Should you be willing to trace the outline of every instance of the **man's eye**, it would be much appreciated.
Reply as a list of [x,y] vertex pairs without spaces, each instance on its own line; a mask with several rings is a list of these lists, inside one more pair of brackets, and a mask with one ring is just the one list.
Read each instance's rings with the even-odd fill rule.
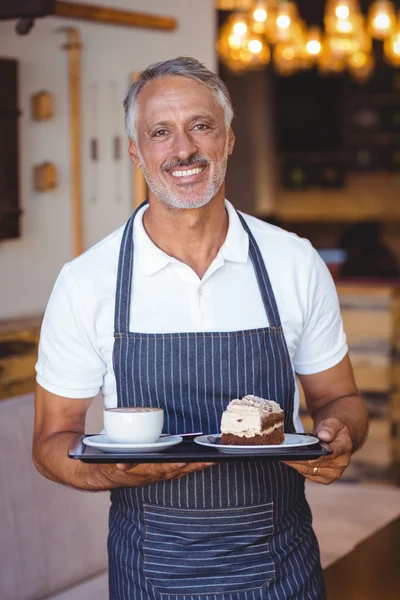
[[201,124],[197,124],[194,126],[194,130],[195,129],[200,131],[208,129],[208,126],[204,124],[200,123]]
[[154,137],[160,137],[164,136],[167,132],[166,130],[159,130],[154,133]]

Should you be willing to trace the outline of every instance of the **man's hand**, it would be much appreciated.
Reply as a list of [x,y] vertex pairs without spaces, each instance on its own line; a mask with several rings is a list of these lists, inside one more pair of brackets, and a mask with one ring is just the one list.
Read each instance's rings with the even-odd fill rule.
[[340,478],[349,464],[353,445],[348,426],[343,422],[336,418],[328,418],[320,422],[314,433],[318,437],[320,441],[328,443],[333,451],[333,454],[310,461],[299,461],[286,462],[284,463],[294,468],[301,474],[312,481],[327,485]]
[[166,480],[178,479],[192,472],[202,470],[214,464],[215,463],[150,463],[128,464],[120,463],[116,465],[119,470],[127,472],[127,482],[130,475],[134,480],[136,485],[146,485]]
[[97,491],[117,489],[123,487],[133,487],[150,484],[159,481],[181,478],[191,472],[204,469],[214,463],[136,464],[119,464],[116,469],[115,464],[91,464],[72,460],[67,456],[71,444],[76,444],[80,437],[84,432],[85,416],[92,399],[72,399],[55,395],[38,385],[36,397],[35,425],[33,451],[34,464],[41,474],[54,481],[79,489],[91,491]]

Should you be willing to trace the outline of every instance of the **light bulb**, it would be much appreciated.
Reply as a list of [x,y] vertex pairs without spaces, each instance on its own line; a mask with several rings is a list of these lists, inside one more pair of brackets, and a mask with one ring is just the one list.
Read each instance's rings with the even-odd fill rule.
[[386,61],[393,66],[398,67],[400,66],[400,12],[399,15],[398,24],[394,33],[388,38],[384,42],[384,53]]
[[360,50],[360,45],[356,38],[351,37],[347,36],[329,36],[326,40],[326,44],[329,48],[329,51],[332,57],[343,60],[356,52]]
[[314,26],[309,29],[307,36],[305,47],[308,54],[316,58],[322,51],[322,36],[321,31],[319,27]]
[[355,14],[360,12],[359,0],[326,0],[325,13],[331,16],[336,15],[337,18],[346,19]]
[[321,51],[322,47],[320,42],[316,40],[310,40],[307,44],[306,46],[308,53],[314,56],[317,56]]
[[325,7],[325,13],[324,20],[326,33],[331,36],[339,34],[340,35],[348,35],[361,29],[364,27],[364,18],[360,10],[358,2],[355,0],[327,0]]
[[290,17],[287,15],[279,15],[277,18],[276,22],[278,27],[282,29],[286,29],[290,27],[291,21]]
[[349,60],[350,64],[354,65],[354,67],[359,68],[364,66],[367,62],[367,56],[365,53],[361,52],[356,52],[351,56]]
[[357,52],[349,59],[348,64],[350,72],[354,78],[358,81],[362,83],[369,79],[374,69],[375,63],[374,57],[372,55],[359,52]]
[[[263,43],[264,38],[259,37],[253,30],[254,25],[260,24],[251,18],[252,14],[247,15],[236,11],[221,27],[218,40],[216,47],[220,58],[228,67],[233,73],[244,73],[247,71],[264,68],[267,63],[271,61],[271,53],[267,43]],[[257,8],[262,8],[259,4]],[[250,18],[248,22],[248,15]]]
[[285,60],[290,61],[294,59],[296,55],[295,52],[295,51],[292,47],[288,46],[282,50],[282,56]]
[[280,43],[276,45],[274,51],[273,60],[276,71],[281,75],[286,76],[290,75],[296,71],[299,66],[295,50],[293,47],[285,43]]
[[260,23],[262,23],[266,21],[267,17],[267,12],[266,10],[262,8],[257,8],[259,9],[254,10],[253,15],[254,20],[255,20]]
[[279,3],[276,18],[276,26],[281,29],[286,29],[290,28],[293,24],[299,20],[298,10],[296,2],[283,0]]
[[350,13],[349,7],[346,5],[340,4],[342,5],[337,6],[335,12],[336,15],[338,19],[346,19],[349,17]]
[[240,36],[244,35],[247,31],[247,26],[244,22],[240,21],[239,21],[235,23],[233,27],[233,30],[235,34]]
[[263,46],[260,40],[253,39],[248,42],[248,48],[253,54],[257,54],[260,53],[263,47]]
[[229,46],[233,49],[239,49],[241,46],[242,42],[242,38],[241,36],[234,33],[228,37],[228,42]]
[[368,15],[368,30],[371,36],[375,37],[377,39],[384,40],[392,34],[394,30],[396,18],[394,6],[392,2],[388,0],[376,0],[370,8]]
[[373,24],[375,28],[382,31],[387,29],[390,25],[390,19],[388,15],[386,14],[377,14],[377,15],[373,21]]
[[353,26],[351,22],[345,19],[340,19],[339,17],[336,24],[336,28],[338,33],[347,34],[351,33],[353,29]]

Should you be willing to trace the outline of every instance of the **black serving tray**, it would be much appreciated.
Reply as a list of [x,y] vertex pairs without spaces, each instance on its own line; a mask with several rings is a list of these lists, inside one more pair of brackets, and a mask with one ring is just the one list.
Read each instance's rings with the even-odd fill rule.
[[240,454],[230,454],[222,452],[213,447],[202,446],[191,440],[184,439],[181,443],[158,453],[108,453],[92,447],[86,446],[82,440],[88,435],[82,435],[78,442],[70,447],[68,456],[73,459],[77,459],[89,463],[135,463],[214,462],[249,461],[283,460],[287,461],[308,460],[330,455],[332,451],[328,445],[322,442],[296,447],[278,447],[265,449],[265,453],[253,454],[247,450]]

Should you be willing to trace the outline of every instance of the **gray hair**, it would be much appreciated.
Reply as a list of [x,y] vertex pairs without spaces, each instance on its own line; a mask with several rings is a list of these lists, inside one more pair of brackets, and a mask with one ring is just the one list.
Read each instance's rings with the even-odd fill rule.
[[225,122],[227,129],[230,127],[234,114],[231,99],[227,87],[219,77],[209,70],[201,63],[195,59],[190,57],[180,57],[151,65],[144,70],[133,84],[129,88],[123,103],[125,111],[125,126],[126,132],[129,138],[136,142],[137,99],[140,92],[145,86],[149,82],[169,76],[180,76],[192,79],[197,81],[209,89],[214,95],[224,111],[225,117]]

